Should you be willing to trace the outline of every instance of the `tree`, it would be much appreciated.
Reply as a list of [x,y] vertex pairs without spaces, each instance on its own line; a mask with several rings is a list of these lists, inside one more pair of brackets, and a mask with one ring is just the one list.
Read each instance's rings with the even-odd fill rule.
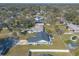
[[68,44],[73,42],[70,40],[65,40],[64,42]]
[[66,13],[65,14],[64,16],[68,22],[72,22],[74,24],[79,25],[79,16],[77,12],[75,11],[71,11],[73,10],[70,11]]

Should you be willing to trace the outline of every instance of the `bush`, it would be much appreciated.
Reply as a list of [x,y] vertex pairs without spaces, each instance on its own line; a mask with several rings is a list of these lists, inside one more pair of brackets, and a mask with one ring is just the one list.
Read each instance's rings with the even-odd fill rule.
[[70,40],[64,40],[66,41],[64,42],[68,44],[73,42]]

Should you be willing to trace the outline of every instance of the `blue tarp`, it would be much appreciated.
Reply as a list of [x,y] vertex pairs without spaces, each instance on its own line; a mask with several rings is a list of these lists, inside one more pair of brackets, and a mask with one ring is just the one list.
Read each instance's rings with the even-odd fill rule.
[[35,37],[32,37],[28,39],[28,42],[37,42],[41,40],[46,40],[44,41],[50,42],[51,40],[49,37],[48,33],[44,32],[39,32],[37,33],[36,33]]
[[17,43],[18,42],[17,38],[11,37],[10,37],[0,40],[0,55],[3,55],[6,51],[7,50]]

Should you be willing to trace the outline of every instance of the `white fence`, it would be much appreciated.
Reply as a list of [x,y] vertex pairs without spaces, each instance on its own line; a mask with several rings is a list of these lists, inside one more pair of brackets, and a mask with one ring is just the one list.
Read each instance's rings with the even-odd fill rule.
[[70,52],[70,51],[66,49],[62,50],[64,49],[31,49],[28,51],[35,52]]

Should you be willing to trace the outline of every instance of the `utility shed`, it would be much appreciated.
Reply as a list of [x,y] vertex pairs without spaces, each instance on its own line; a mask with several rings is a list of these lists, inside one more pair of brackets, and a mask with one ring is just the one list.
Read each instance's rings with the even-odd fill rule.
[[28,39],[28,44],[36,45],[37,44],[51,44],[51,40],[52,42],[50,35],[49,37],[48,33],[44,32],[38,32],[38,34],[37,32],[35,36]]

